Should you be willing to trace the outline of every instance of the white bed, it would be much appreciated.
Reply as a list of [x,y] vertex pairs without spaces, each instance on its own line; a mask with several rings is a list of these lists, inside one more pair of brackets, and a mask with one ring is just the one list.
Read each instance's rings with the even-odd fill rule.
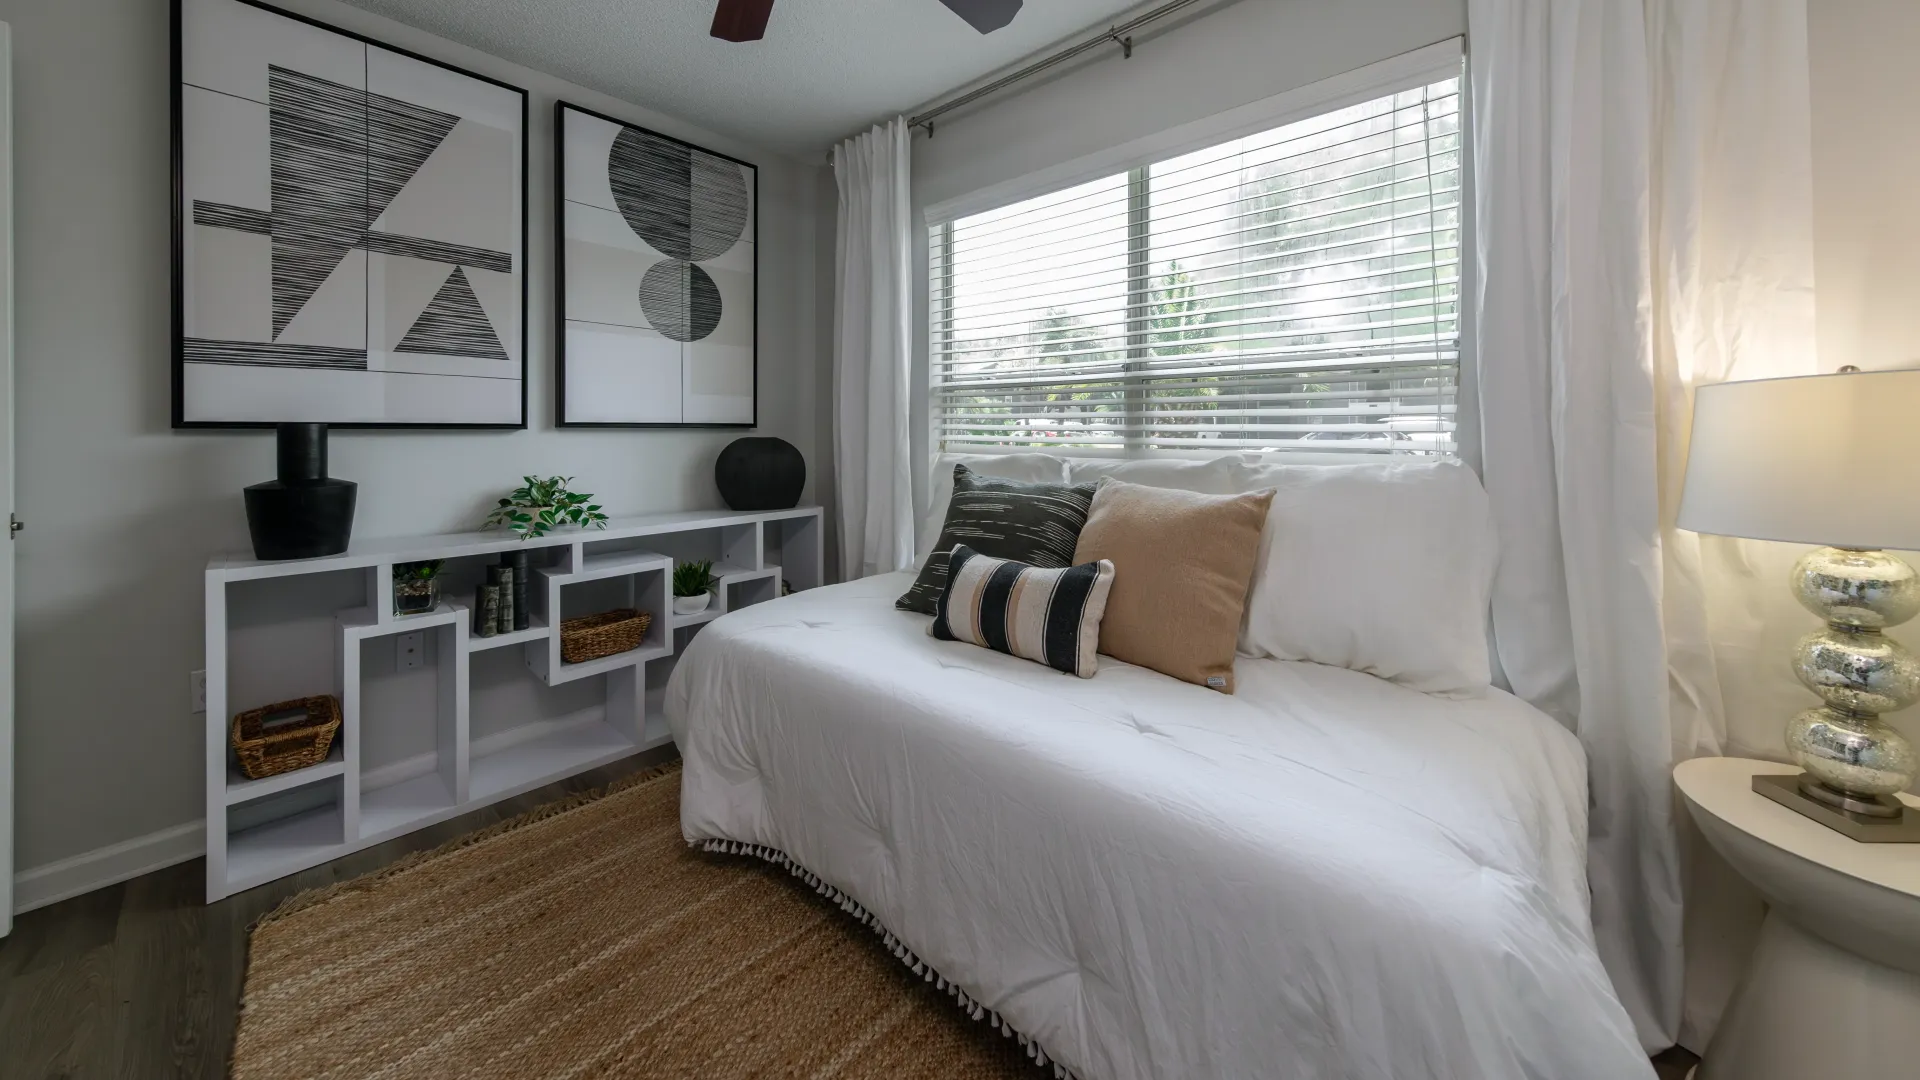
[[668,690],[667,715],[685,760],[682,824],[689,842],[730,841],[779,852],[862,906],[918,958],[1081,1078],[1394,1078],[1624,1080],[1654,1075],[1593,947],[1586,899],[1584,758],[1574,737],[1528,706],[1496,690],[1477,700],[1443,700],[1345,669],[1242,657],[1233,698],[1105,658],[1091,681],[925,633],[926,618],[891,608],[912,577],[902,573],[816,590],[730,614],[706,627],[678,663]]

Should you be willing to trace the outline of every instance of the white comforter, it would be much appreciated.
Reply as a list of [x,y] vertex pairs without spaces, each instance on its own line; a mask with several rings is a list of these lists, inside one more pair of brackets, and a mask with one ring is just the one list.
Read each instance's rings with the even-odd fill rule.
[[1091,681],[925,633],[927,618],[891,609],[911,578],[892,574],[755,606],[711,623],[681,658],[668,689],[667,714],[685,761],[682,824],[688,841],[726,839],[776,848],[861,903],[912,951],[1084,1078],[1401,1078],[1611,1080],[1653,1075],[1594,950],[1586,901],[1584,763],[1576,740],[1547,718],[1504,693],[1472,701],[1439,700],[1342,668],[1241,658],[1232,698],[1105,658]]

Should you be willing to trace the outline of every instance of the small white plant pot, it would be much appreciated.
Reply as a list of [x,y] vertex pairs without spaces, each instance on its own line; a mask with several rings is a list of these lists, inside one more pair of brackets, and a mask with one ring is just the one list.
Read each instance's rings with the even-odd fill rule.
[[673,608],[675,615],[689,615],[698,614],[704,611],[709,607],[712,597],[712,593],[704,592],[695,596],[675,597],[673,601]]

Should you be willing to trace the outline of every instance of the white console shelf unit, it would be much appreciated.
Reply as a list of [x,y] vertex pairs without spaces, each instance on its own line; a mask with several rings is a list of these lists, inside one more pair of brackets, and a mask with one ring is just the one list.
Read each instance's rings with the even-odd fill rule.
[[[729,611],[824,583],[820,508],[765,512],[686,512],[613,519],[604,530],[569,529],[525,542],[499,531],[357,541],[343,555],[272,563],[238,555],[215,558],[206,569],[206,865],[208,902],[670,741],[659,706],[673,661],[698,629]],[[258,781],[243,777],[228,743],[231,716],[273,702],[321,694],[338,697],[344,720],[326,762]],[[485,638],[472,631],[471,598],[488,565],[516,550],[528,551],[530,628]],[[636,607],[655,616],[644,641],[634,650],[582,664],[562,663],[558,628],[562,619],[616,607]],[[431,612],[403,617],[393,614],[392,575],[396,564],[443,559],[441,603]],[[718,583],[708,610],[687,617],[671,611],[671,574],[677,562],[712,559]],[[423,648],[403,660],[399,638],[418,633]]]

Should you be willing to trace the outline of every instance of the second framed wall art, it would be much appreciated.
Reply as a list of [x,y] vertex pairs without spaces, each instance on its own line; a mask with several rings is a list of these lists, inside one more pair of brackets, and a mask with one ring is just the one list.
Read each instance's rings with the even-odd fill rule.
[[747,163],[563,102],[556,105],[557,360],[556,421],[560,426],[665,426],[752,427],[757,421],[757,168]]

